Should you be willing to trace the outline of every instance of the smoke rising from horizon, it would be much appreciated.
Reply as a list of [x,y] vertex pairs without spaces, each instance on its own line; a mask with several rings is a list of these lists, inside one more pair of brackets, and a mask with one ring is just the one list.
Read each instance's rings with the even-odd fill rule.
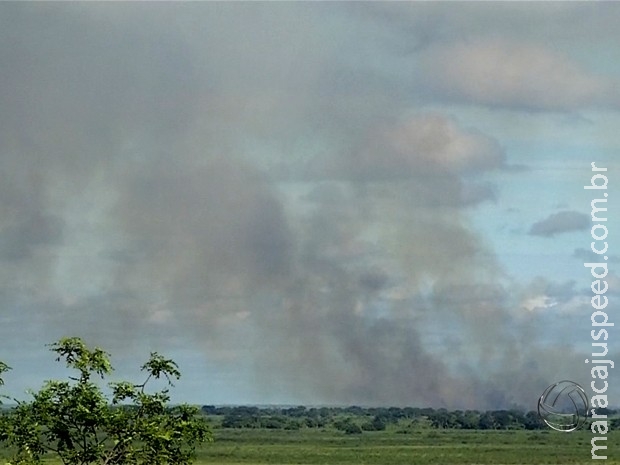
[[[34,322],[31,335],[80,334],[110,349],[128,350],[141,339],[155,346],[189,346],[222,367],[251,366],[254,389],[266,395],[273,391],[302,402],[383,404],[470,408],[529,406],[549,383],[577,370],[582,359],[568,337],[549,347],[539,313],[523,310],[523,301],[544,291],[515,285],[498,262],[491,244],[469,218],[475,207],[499,199],[492,175],[512,172],[502,143],[446,112],[423,107],[429,97],[416,72],[394,75],[402,56],[394,35],[376,25],[378,41],[359,35],[367,14],[332,6],[351,23],[348,33],[326,19],[331,12],[319,5],[75,5],[1,5],[0,35],[16,44],[1,51],[0,181],[0,259],[7,345],[18,344],[14,332],[21,317]],[[421,48],[430,38],[423,32],[417,39]],[[496,100],[510,104],[510,94]]]

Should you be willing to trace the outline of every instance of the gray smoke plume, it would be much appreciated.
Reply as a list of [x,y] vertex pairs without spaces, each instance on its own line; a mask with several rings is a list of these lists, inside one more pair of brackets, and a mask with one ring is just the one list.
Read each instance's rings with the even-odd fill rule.
[[[361,34],[369,13],[340,5],[180,4],[155,5],[7,4],[0,6],[0,39],[9,46],[0,49],[0,109],[0,235],[2,339],[7,348],[53,340],[57,335],[78,334],[112,350],[127,350],[142,343],[160,349],[186,346],[228,371],[251,366],[256,390],[267,399],[287,398],[297,401],[483,408],[529,404],[562,373],[575,373],[576,352],[561,334],[550,347],[540,328],[540,316],[519,307],[542,290],[516,288],[495,261],[493,250],[467,220],[470,210],[480,204],[498,199],[490,174],[509,168],[500,142],[442,112],[417,109],[429,96],[417,94],[409,72],[395,73],[403,51],[393,33]],[[326,20],[335,13],[350,26],[346,31]],[[432,38],[424,30],[413,42],[421,47]],[[379,20],[370,30],[383,30]]]

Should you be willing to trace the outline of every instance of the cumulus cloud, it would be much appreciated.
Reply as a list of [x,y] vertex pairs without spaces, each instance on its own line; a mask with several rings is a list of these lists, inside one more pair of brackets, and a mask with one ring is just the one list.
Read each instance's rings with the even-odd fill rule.
[[578,302],[582,305],[586,302],[580,290],[576,289],[576,282],[572,280],[558,283],[542,277],[537,277],[521,292],[520,301],[520,307],[529,311],[542,310],[557,307],[561,312],[567,305],[571,309],[573,303]]
[[552,237],[559,234],[575,231],[586,230],[590,224],[590,219],[588,215],[575,211],[562,211],[550,215],[546,218],[535,223],[530,227],[529,234],[531,235],[547,237]]
[[618,105],[618,82],[608,77],[591,73],[564,55],[540,45],[506,41],[490,38],[486,40],[444,45],[433,45],[420,53],[417,71],[418,84],[436,98],[446,101],[458,101],[469,104],[532,110],[567,111],[599,105]]
[[487,181],[482,181],[476,176],[487,172],[506,168],[503,149],[496,140],[473,129],[465,128],[452,118],[442,114],[433,113],[413,116],[397,122],[386,123],[370,128],[365,135],[360,136],[346,149],[337,154],[329,153],[316,156],[306,166],[306,179],[328,179],[352,182],[360,184],[379,183],[400,183],[408,196],[429,207],[450,208],[474,205],[487,200],[493,200],[497,197],[495,187]]
[[451,176],[504,168],[504,151],[496,140],[473,129],[464,128],[453,119],[441,114],[434,113],[417,115],[400,122],[371,129],[360,145],[339,157],[322,156],[314,160],[312,168],[318,173],[325,173],[330,176],[366,181],[405,178],[443,173]]
[[407,160],[415,159],[419,165],[435,165],[449,171],[464,173],[471,171],[482,171],[501,167],[503,160],[503,152],[497,141],[474,130],[466,130],[444,116],[435,114],[411,118],[403,124],[387,132],[387,137],[396,154],[400,155]]

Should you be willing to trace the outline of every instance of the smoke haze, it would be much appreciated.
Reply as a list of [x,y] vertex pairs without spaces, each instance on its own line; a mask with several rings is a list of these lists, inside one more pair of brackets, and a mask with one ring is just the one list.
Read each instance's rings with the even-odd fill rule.
[[[529,38],[520,33],[531,14],[517,6],[460,6],[462,17],[443,5],[315,4],[77,4],[3,4],[0,10],[0,60],[0,283],[2,359],[23,350],[24,357],[59,336],[76,334],[125,357],[144,345],[161,351],[182,349],[198,355],[216,368],[205,374],[189,368],[194,381],[224,373],[247,382],[243,396],[258,399],[318,403],[409,405],[460,408],[530,407],[548,384],[567,377],[580,381],[584,372],[588,333],[588,280],[577,286],[556,277],[516,279],[476,212],[493,210],[498,217],[509,207],[526,210],[534,205],[515,204],[502,183],[525,186],[536,159],[508,149],[517,137],[492,131],[492,119],[540,118],[540,113],[602,108],[616,114],[618,69],[605,74],[545,45],[549,33],[566,49],[572,47],[564,30],[534,24]],[[617,38],[617,28],[605,18],[619,16],[618,5],[604,5],[577,36],[604,29]],[[526,241],[540,241],[588,226],[556,223],[533,238],[518,219],[512,225]],[[584,6],[535,5],[568,25]],[[527,218],[534,234],[553,212],[533,210]],[[567,258],[589,243],[586,234],[564,247]],[[553,323],[559,309],[572,316],[569,324]],[[574,327],[576,307],[582,312],[583,327]],[[209,403],[209,391],[196,396]],[[560,80],[547,77],[559,68]],[[572,259],[577,274],[583,265]]]

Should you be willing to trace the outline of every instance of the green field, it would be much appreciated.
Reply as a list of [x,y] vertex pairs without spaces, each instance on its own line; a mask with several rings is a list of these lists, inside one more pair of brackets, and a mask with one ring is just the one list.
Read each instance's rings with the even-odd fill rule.
[[[348,435],[332,430],[303,430],[297,431],[216,429],[215,441],[199,451],[197,462],[207,464],[339,464],[347,465],[372,464],[394,465],[399,464],[477,465],[524,464],[592,464],[590,445],[591,434],[588,430],[572,433],[559,433],[551,431],[492,431],[422,430],[401,434],[394,431],[366,432],[360,435]],[[616,431],[608,435],[608,451],[600,455],[607,455],[608,459],[600,462],[607,464],[620,464],[620,455],[616,447],[620,444],[620,432]]]
[[[608,434],[606,453],[599,450],[599,455],[607,455],[607,460],[592,461],[590,450],[591,433],[587,431],[571,433],[559,433],[551,431],[497,431],[421,430],[403,434],[393,431],[365,432],[360,435],[349,435],[333,430],[319,430],[307,429],[295,431],[256,429],[216,429],[214,433],[215,441],[199,448],[196,464],[233,465],[279,464],[316,465],[360,465],[364,464],[393,465],[509,465],[553,464],[564,465],[602,463],[607,465],[620,464],[620,431]],[[50,457],[46,462],[51,465],[61,463]]]
[[[592,460],[590,448],[591,432],[587,430],[571,433],[562,433],[551,431],[534,431],[512,430],[493,431],[448,429],[440,430],[426,428],[404,432],[394,429],[350,435],[330,428],[325,429],[307,428],[295,431],[260,429],[240,429],[214,428],[214,442],[206,444],[199,449],[196,464],[245,465],[272,464],[286,465],[291,464],[357,465],[366,464],[389,465],[476,465],[557,464],[562,465],[604,463],[620,465],[620,430],[608,433],[607,451],[598,450],[599,455],[607,455],[607,460]],[[45,462],[51,465],[60,464],[50,456]],[[0,451],[1,459],[8,451]]]

